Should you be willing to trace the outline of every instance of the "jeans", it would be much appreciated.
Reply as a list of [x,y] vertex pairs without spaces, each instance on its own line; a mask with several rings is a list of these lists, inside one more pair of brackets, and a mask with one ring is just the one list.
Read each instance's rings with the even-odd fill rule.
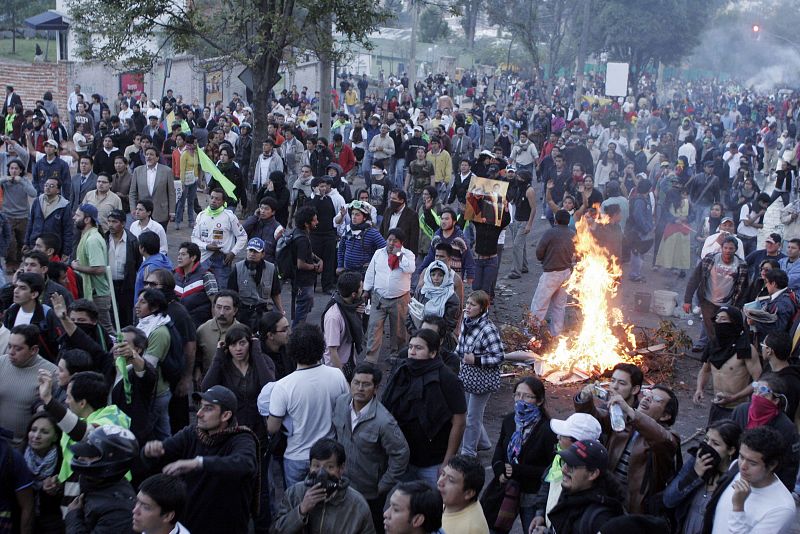
[[527,221],[512,221],[509,227],[509,235],[513,249],[513,258],[511,274],[519,275],[528,270],[527,253],[526,249],[528,234],[522,233],[527,225]]
[[401,477],[403,481],[411,481],[420,480],[430,485],[432,489],[436,490],[438,481],[440,464],[424,467],[420,467],[408,464],[405,474]]
[[374,364],[378,362],[384,334],[384,324],[388,317],[390,330],[390,349],[393,354],[406,344],[406,333],[405,322],[408,315],[408,307],[410,300],[410,294],[406,293],[399,297],[391,299],[383,298],[375,292],[371,297],[371,306],[367,334],[367,348],[366,359]]
[[493,301],[495,284],[498,276],[499,264],[498,255],[488,258],[475,258],[475,277],[472,285],[473,291],[482,290],[486,292]]
[[362,161],[362,174],[365,180],[367,187],[369,187],[371,183],[371,169],[373,157],[373,153],[366,149]]
[[314,286],[303,286],[295,287],[293,284],[292,315],[292,325],[293,327],[305,320],[313,308],[314,300]]
[[204,265],[205,268],[214,274],[217,281],[218,286],[220,289],[227,288],[227,284],[231,269],[230,265],[225,265],[224,262],[225,255],[221,252],[214,252],[206,261]]
[[562,285],[571,277],[571,268],[559,271],[542,272],[531,303],[531,313],[542,322],[545,318],[549,308],[551,317],[550,328],[551,335],[558,336],[563,328],[565,309],[568,294]]
[[178,226],[183,222],[184,205],[187,209],[189,225],[194,226],[196,215],[194,211],[194,204],[197,198],[197,181],[193,184],[183,186],[182,193],[178,199],[176,205],[176,216],[175,221]]
[[394,179],[393,181],[396,188],[403,189],[405,178],[405,170],[406,166],[404,158],[397,158],[394,175]]
[[309,473],[310,461],[308,460],[292,460],[284,457],[283,461],[285,486],[287,490],[293,485],[304,480]]
[[447,204],[447,199],[449,195],[449,185],[443,181],[439,182],[436,182],[435,186],[438,194],[439,201],[443,204]]
[[171,431],[169,415],[168,409],[171,397],[171,393],[168,389],[167,391],[155,397],[153,401],[151,412],[151,416],[154,420],[154,424],[153,433],[156,439],[162,441],[166,439],[172,435]]
[[467,393],[465,395],[467,404],[466,427],[464,432],[461,450],[461,454],[473,456],[476,456],[478,449],[486,449],[491,447],[491,442],[483,424],[483,420],[484,412],[490,396],[491,392],[480,394]]
[[94,295],[91,299],[97,307],[98,311],[98,321],[103,328],[108,332],[113,335],[116,333],[116,328],[112,323],[111,313],[112,305],[111,295],[103,296]]

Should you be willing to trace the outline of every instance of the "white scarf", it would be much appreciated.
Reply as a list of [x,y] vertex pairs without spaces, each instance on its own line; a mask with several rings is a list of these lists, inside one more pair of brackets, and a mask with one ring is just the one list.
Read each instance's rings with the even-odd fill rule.
[[147,338],[154,330],[163,325],[166,325],[171,319],[168,314],[152,314],[141,319],[137,325],[138,329],[142,330]]

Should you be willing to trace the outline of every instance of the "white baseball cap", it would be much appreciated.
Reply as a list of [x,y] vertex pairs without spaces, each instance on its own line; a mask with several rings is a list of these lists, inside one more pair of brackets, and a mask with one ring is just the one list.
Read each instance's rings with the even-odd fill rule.
[[599,439],[601,432],[601,425],[592,415],[583,413],[574,413],[565,420],[551,419],[550,424],[552,430],[556,435],[569,437],[578,441],[583,440],[595,440]]

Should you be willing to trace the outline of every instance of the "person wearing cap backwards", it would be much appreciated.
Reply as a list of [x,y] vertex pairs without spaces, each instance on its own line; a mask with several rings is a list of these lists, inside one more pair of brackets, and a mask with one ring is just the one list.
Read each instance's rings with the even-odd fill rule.
[[765,240],[765,248],[756,250],[746,256],[745,261],[747,263],[751,282],[754,282],[760,274],[757,270],[766,259],[773,259],[778,261],[786,257],[781,250],[782,238],[780,234],[776,233],[770,233]]
[[84,298],[93,301],[98,309],[100,324],[109,332],[114,332],[110,313],[111,307],[111,291],[106,274],[106,267],[108,263],[108,250],[105,240],[98,230],[99,222],[98,208],[90,204],[83,204],[75,213],[73,220],[76,228],[80,233],[80,240],[77,246],[76,259],[72,261],[71,266],[74,271],[81,275]]
[[[558,454],[553,457],[552,465],[545,469],[541,483],[532,503],[534,511],[534,516],[531,521],[532,528],[543,526],[550,528],[551,524],[548,514],[559,500],[562,493],[563,463],[562,457]],[[557,437],[556,452],[566,451],[579,440],[599,440],[601,435],[601,425],[593,416],[583,413],[574,413],[565,420],[550,419],[549,424],[550,428]]]
[[55,177],[63,184],[70,184],[70,172],[68,164],[59,157],[59,145],[57,141],[51,139],[44,143],[44,152],[45,156],[37,161],[33,166],[32,173],[32,178],[33,184],[38,193],[42,193],[44,184],[47,178],[51,177]]
[[554,532],[560,534],[595,534],[608,521],[625,514],[623,506],[624,496],[618,483],[611,477],[608,469],[609,461],[609,453],[599,441],[592,439],[586,439],[574,442],[568,449],[558,452],[562,465],[561,494],[557,503],[546,515],[552,526],[550,531],[543,524],[529,531],[533,534],[543,534],[547,532]]
[[743,260],[745,259],[744,246],[740,238],[735,235],[734,228],[734,219],[729,216],[723,216],[720,222],[716,233],[712,234],[706,238],[701,251],[700,258],[701,260],[710,254],[720,252],[725,239],[729,237],[734,238],[737,244],[736,256]]
[[257,437],[249,428],[238,425],[235,416],[238,406],[236,395],[227,387],[216,385],[201,393],[195,392],[192,397],[198,406],[197,421],[163,441],[150,441],[142,448],[141,459],[152,470],[161,470],[164,474],[182,477],[188,489],[187,502],[184,515],[186,528],[192,532],[223,532],[238,533],[247,532],[251,515],[257,511],[259,462]]
[[264,259],[265,251],[265,244],[262,239],[255,237],[248,241],[246,251],[246,259],[235,263],[228,279],[227,289],[238,291],[241,300],[238,313],[238,320],[250,327],[252,331],[256,331],[262,314],[274,309],[284,315],[281,299],[281,286],[276,268],[274,264]]

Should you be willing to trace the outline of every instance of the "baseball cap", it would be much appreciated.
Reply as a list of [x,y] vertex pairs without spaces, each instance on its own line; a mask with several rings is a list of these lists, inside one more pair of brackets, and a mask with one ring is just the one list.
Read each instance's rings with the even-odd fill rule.
[[79,210],[86,216],[91,218],[94,221],[95,225],[98,225],[98,211],[96,207],[92,205],[87,203],[80,206]]
[[551,429],[556,435],[568,437],[578,440],[595,440],[599,438],[601,433],[601,426],[597,419],[590,414],[582,413],[574,413],[565,420],[551,419],[550,424]]
[[660,164],[661,167],[666,167],[670,166],[670,162],[668,161],[662,161]]
[[777,233],[771,233],[766,239],[765,241],[768,242],[775,244],[781,244],[782,240],[781,235]]
[[254,237],[249,240],[247,244],[247,249],[255,250],[259,252],[264,252],[265,244],[263,240],[257,237]]
[[46,146],[47,145],[50,145],[56,148],[59,148],[59,146],[58,142],[52,139],[45,141]]
[[585,467],[591,470],[598,469],[602,471],[606,469],[608,464],[608,451],[599,441],[592,439],[576,441],[570,448],[559,452],[558,453],[566,464],[572,467]]
[[726,223],[724,222],[729,222],[733,223],[734,221],[734,219],[730,216],[725,216],[721,218],[720,224]]
[[423,130],[424,129],[420,126],[418,125],[413,128],[414,131],[418,131],[422,132]]
[[225,411],[237,412],[238,404],[235,394],[229,389],[220,385],[216,385],[203,392],[195,392],[192,396],[193,400],[198,403],[202,400],[220,406]]

